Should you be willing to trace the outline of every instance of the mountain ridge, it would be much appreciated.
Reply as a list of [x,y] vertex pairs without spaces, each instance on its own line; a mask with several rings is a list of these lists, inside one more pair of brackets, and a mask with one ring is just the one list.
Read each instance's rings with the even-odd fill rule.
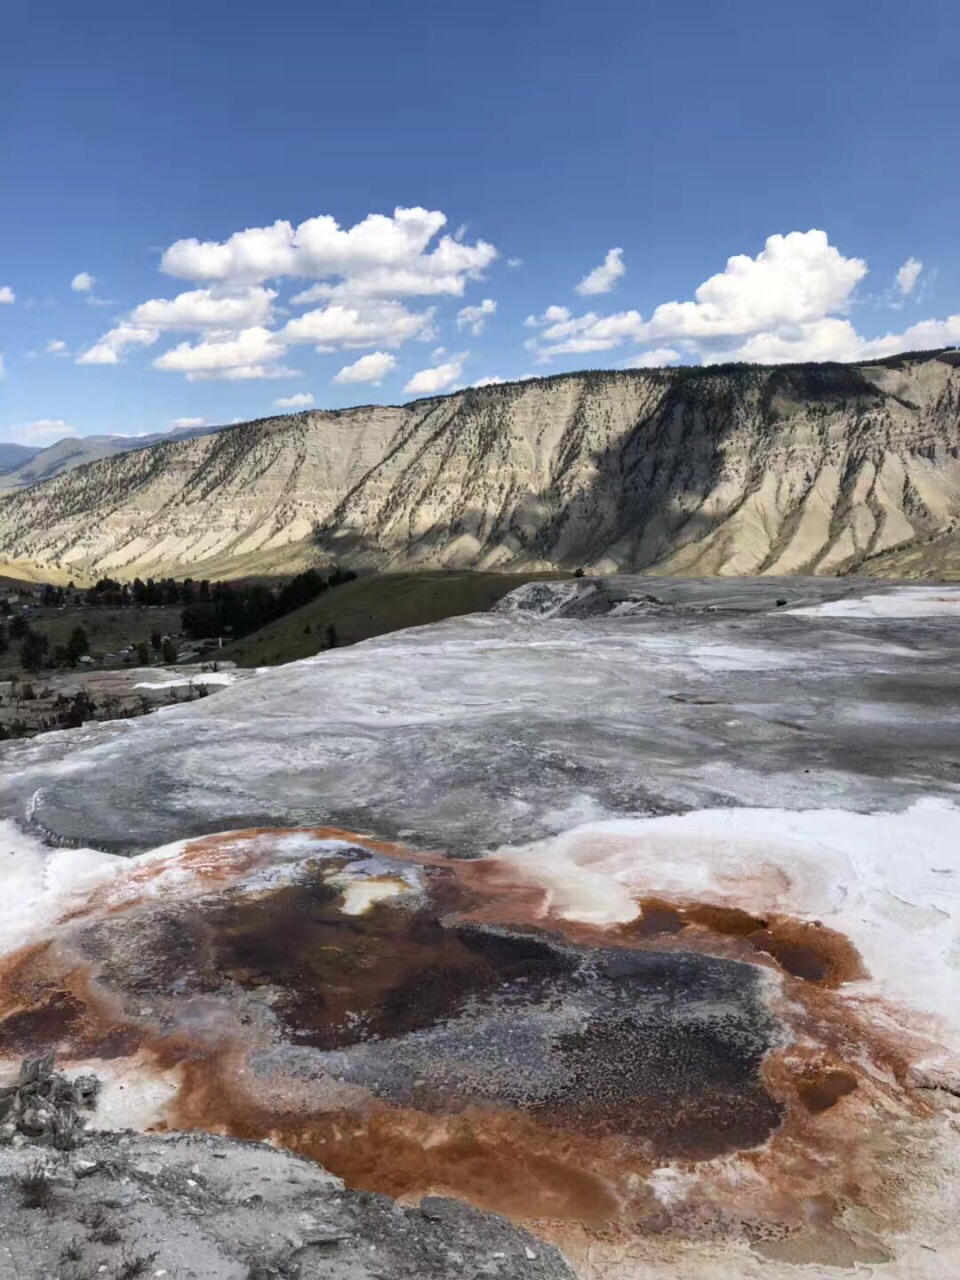
[[231,573],[288,571],[320,556],[367,569],[439,568],[639,570],[667,574],[849,572],[911,545],[932,546],[960,526],[960,352],[939,350],[853,364],[687,366],[678,369],[594,371],[471,388],[398,406],[373,405],[264,418],[188,439],[168,440],[91,463],[0,500],[0,556],[75,574],[227,576]]
[[8,472],[17,469],[25,464],[40,451],[40,446],[25,445],[13,442],[1,442],[0,447],[0,478]]
[[169,432],[159,432],[133,437],[118,435],[63,436],[48,446],[23,446],[15,444],[0,444],[0,494],[37,484],[80,466],[123,452],[132,451],[170,440],[188,439],[228,429],[222,426],[202,425]]

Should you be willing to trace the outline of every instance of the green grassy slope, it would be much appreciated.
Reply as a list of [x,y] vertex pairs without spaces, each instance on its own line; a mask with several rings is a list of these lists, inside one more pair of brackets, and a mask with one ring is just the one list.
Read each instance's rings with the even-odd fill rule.
[[216,657],[235,661],[242,666],[272,665],[311,656],[327,647],[327,627],[335,626],[339,645],[347,645],[396,630],[438,621],[451,616],[486,610],[514,588],[534,579],[555,579],[571,576],[563,573],[507,574],[476,572],[421,572],[380,575],[362,578],[325,592],[317,599],[217,653]]

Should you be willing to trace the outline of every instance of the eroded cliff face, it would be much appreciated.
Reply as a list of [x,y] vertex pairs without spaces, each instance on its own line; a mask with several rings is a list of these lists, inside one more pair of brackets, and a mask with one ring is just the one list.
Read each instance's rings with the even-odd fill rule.
[[314,555],[310,540],[314,524],[385,455],[408,410],[371,408],[331,414],[314,413],[251,422],[215,435],[168,443],[107,459],[16,494],[0,504],[0,556],[71,570],[120,574],[191,572],[200,567],[214,576],[262,568],[265,572]]
[[[947,352],[860,366],[729,367],[597,372],[474,389],[398,408],[373,407],[260,421],[200,439],[164,445],[99,462],[0,503],[0,555],[69,570],[128,575],[166,572],[208,576],[291,567],[320,550],[345,562],[376,568],[424,567],[644,569],[666,574],[836,573],[856,568],[898,547],[935,546],[960,523],[960,356]],[[906,573],[937,574],[939,557],[932,553],[904,560]]]

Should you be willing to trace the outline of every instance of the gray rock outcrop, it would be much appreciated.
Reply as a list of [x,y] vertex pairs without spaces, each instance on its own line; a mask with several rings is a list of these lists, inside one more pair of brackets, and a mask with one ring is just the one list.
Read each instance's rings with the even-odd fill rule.
[[0,1152],[0,1280],[88,1280],[132,1280],[144,1276],[199,1280],[450,1280],[572,1280],[573,1273],[557,1250],[497,1216],[449,1199],[428,1196],[418,1207],[402,1206],[384,1196],[351,1191],[315,1163],[271,1147],[200,1134],[149,1135],[81,1133],[78,1111],[93,1107],[97,1083],[90,1076],[71,1081],[53,1068],[53,1055],[24,1063],[16,1083],[0,1092],[12,1132]]

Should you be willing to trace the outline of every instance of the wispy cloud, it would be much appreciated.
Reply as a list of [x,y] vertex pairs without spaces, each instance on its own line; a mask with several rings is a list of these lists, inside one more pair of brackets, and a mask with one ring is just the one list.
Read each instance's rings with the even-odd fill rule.
[[300,392],[287,397],[280,397],[273,402],[275,407],[283,409],[303,409],[308,408],[314,404],[314,397],[312,393],[306,392]]
[[911,255],[899,269],[895,279],[896,286],[901,294],[908,295],[912,294],[923,270],[923,263]]
[[64,419],[40,419],[23,425],[20,430],[26,439],[31,440],[44,439],[54,435],[57,439],[69,436],[74,436],[78,434],[77,429],[69,425]]

